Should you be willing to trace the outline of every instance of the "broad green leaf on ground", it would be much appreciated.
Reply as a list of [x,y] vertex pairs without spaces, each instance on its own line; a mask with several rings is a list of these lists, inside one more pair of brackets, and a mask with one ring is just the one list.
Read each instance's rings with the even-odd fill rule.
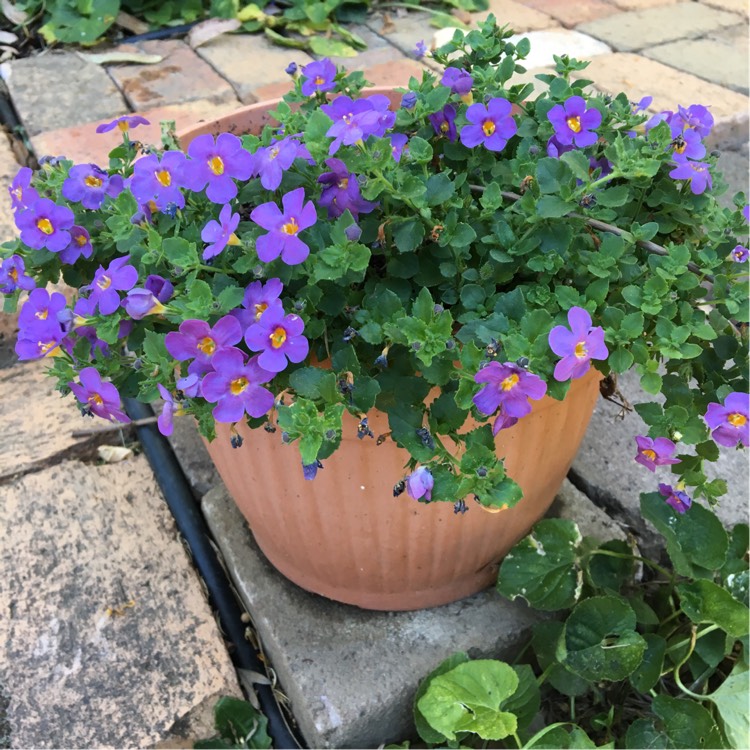
[[431,682],[434,678],[446,673],[453,669],[458,665],[469,661],[468,655],[463,652],[457,652],[446,659],[421,682],[416,693],[413,706],[413,715],[415,723],[415,727],[422,740],[431,744],[437,744],[445,742],[446,738],[443,734],[435,730],[424,717],[419,709],[418,704],[420,700],[428,689]]
[[588,599],[575,606],[565,624],[563,635],[558,643],[557,654],[559,660],[572,671],[584,678],[592,681],[605,680],[622,680],[634,672],[641,663],[646,649],[646,641],[635,631],[636,621],[635,613],[625,601],[612,596],[601,596]]
[[747,665],[737,662],[731,673],[718,689],[707,696],[717,707],[723,725],[724,733],[732,748],[741,749],[750,748],[750,712],[748,708],[748,697],[750,693],[750,674]]
[[736,600],[729,592],[711,581],[701,579],[681,584],[676,588],[680,601],[681,608],[694,623],[714,623],[731,635],[737,638],[747,635],[750,630],[750,610],[742,603]]
[[641,664],[637,668],[630,676],[630,682],[639,693],[646,693],[656,685],[661,675],[667,643],[663,637],[652,633],[642,635],[647,644]]
[[532,641],[532,647],[539,663],[540,668],[547,673],[546,681],[560,693],[570,696],[579,696],[588,692],[591,688],[590,683],[572,672],[557,662],[556,654],[557,644],[563,632],[564,624],[556,620],[546,620],[538,623],[534,626]]
[[517,720],[514,714],[500,710],[500,704],[514,693],[518,685],[518,677],[511,666],[497,660],[476,660],[461,664],[449,671],[432,679],[426,691],[417,704],[419,711],[432,727],[450,740],[456,740],[456,732],[472,732],[487,740],[500,740],[516,732]]
[[512,666],[518,678],[518,686],[513,694],[499,705],[502,710],[512,713],[516,716],[519,730],[527,728],[534,718],[539,710],[541,701],[539,685],[532,669],[528,664]]
[[224,748],[241,747],[264,750],[272,747],[271,739],[267,733],[268,719],[258,710],[246,701],[229,696],[220,697],[214,709],[215,727],[219,735],[217,739],[198,741],[194,743],[194,748]]
[[[618,592],[623,584],[632,578],[634,566],[634,560],[630,557],[624,558],[594,553],[587,559],[586,568],[591,583],[597,588],[608,589]],[[632,550],[624,540],[611,540],[601,545],[599,549],[625,555],[632,555]]]
[[[598,747],[589,737],[585,731],[576,725],[568,723],[557,723],[548,726],[541,730],[524,745],[525,748],[537,750],[584,750]],[[612,745],[604,745],[608,747]]]
[[625,747],[629,750],[664,750],[669,747],[673,747],[665,734],[656,728],[652,720],[644,719],[635,719],[627,729],[625,740]]
[[709,711],[697,702],[691,699],[678,699],[663,695],[657,695],[652,702],[652,710],[660,720],[657,724],[657,729],[660,725],[668,740],[667,748],[689,748],[693,749],[708,748],[721,748],[723,745],[719,731]]
[[510,599],[523,597],[535,608],[546,611],[553,611],[570,607],[576,602],[580,593],[581,573],[578,563],[578,545],[582,539],[575,522],[562,519],[545,519],[536,524],[530,534],[514,546],[503,561],[500,569],[497,587],[499,592]]

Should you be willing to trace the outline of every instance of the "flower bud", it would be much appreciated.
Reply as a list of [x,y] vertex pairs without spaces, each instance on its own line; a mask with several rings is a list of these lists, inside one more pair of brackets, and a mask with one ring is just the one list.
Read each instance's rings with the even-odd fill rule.
[[401,102],[401,107],[408,109],[412,109],[416,104],[418,97],[417,92],[409,91],[403,95]]

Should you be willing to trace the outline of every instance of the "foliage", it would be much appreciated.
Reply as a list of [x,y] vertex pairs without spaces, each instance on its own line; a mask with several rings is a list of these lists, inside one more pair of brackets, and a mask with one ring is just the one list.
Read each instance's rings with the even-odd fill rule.
[[[367,13],[380,5],[389,6],[376,0],[289,0],[273,3],[263,2],[242,4],[241,0],[101,0],[16,0],[16,12],[28,14],[28,23],[38,18],[42,25],[39,31],[49,45],[56,42],[86,45],[97,44],[110,29],[121,10],[144,20],[154,28],[159,28],[191,23],[208,17],[237,18],[246,32],[261,32],[275,44],[309,51],[318,55],[352,56],[367,46],[361,38],[344,24],[364,20]],[[425,4],[424,9],[430,12],[432,24],[439,26],[462,26],[461,22],[450,10],[472,11],[487,9],[487,0],[436,0]]]
[[[605,542],[582,536],[572,521],[544,519],[506,556],[499,571],[498,590],[508,598],[524,598],[531,606],[545,611],[556,610],[558,619],[540,619],[529,644],[530,664],[509,665],[495,660],[470,660],[466,654],[453,654],[421,683],[414,704],[415,725],[420,737],[432,747],[474,747],[479,740],[500,740],[495,747],[554,748],[748,748],[750,740],[747,706],[750,687],[748,676],[748,525],[738,523],[728,535],[710,509],[702,508],[702,516],[722,531],[726,542],[722,548],[695,538],[684,517],[669,509],[670,527],[676,542],[669,547],[670,565],[664,566],[639,556],[636,549],[619,540]],[[567,579],[560,577],[560,555],[538,555],[532,565],[527,551],[567,540],[566,560],[580,584],[571,591]],[[644,515],[653,521],[655,509],[666,507],[659,495],[643,495],[641,501]],[[686,550],[700,570],[679,573]]]
[[195,741],[193,747],[197,749],[204,749],[249,748],[255,750],[266,750],[272,747],[272,742],[267,732],[268,724],[268,718],[246,701],[229,696],[224,696],[219,699],[214,708],[214,718],[217,734],[214,738]]
[[[81,297],[49,320],[46,308],[24,318],[17,349],[25,358],[50,360],[62,393],[74,390],[84,412],[118,420],[119,397],[168,398],[160,425],[169,430],[173,413],[193,414],[207,438],[213,437],[215,420],[265,428],[258,438],[297,443],[305,476],[311,479],[342,441],[342,413],[357,417],[364,450],[389,438],[408,451],[406,475],[389,480],[421,501],[475,499],[484,506],[511,507],[523,496],[498,457],[488,416],[495,415],[494,431],[512,429],[544,392],[558,400],[593,364],[604,376],[635,367],[647,390],[663,394],[663,401],[636,406],[659,450],[638,449],[641,461],[666,465],[710,504],[727,490],[723,480],[709,480],[702,466],[732,444],[747,443],[747,416],[719,405],[747,393],[747,284],[732,254],[748,231],[739,194],[734,212],[717,205],[722,178],[714,172],[716,156],[687,163],[676,150],[686,138],[700,151],[709,116],[700,106],[648,120],[622,94],[614,98],[589,92],[589,81],[571,76],[586,64],[559,58],[557,75],[538,76],[548,86],[533,100],[531,84],[512,83],[530,49],[528,39],[515,44],[492,20],[433,54],[450,72],[411,80],[400,108],[381,96],[361,97],[364,79],[321,60],[294,75],[294,86],[261,133],[193,140],[185,159],[167,130],[165,155],[124,136],[104,173],[63,159],[47,162],[31,181],[41,200],[15,212],[23,240],[4,244],[6,309],[14,310],[20,295],[19,261],[41,286],[61,276]],[[722,531],[701,523],[699,506],[684,519],[685,538],[711,534],[711,545],[684,548],[661,516],[690,500],[679,483],[650,513],[665,532],[679,574],[701,577],[722,554]],[[582,572],[570,573],[574,529],[552,524],[524,543],[549,548],[548,567],[535,583],[548,608],[564,607],[580,588]],[[590,145],[563,144],[556,112],[583,103],[586,112],[568,118]],[[54,211],[83,244],[48,248],[58,235],[39,211]],[[389,433],[372,436],[365,417],[373,406],[388,415]],[[528,546],[516,579],[542,562]],[[605,582],[617,573],[599,562],[587,574]],[[629,665],[646,648],[641,638],[631,637]],[[674,178],[673,170],[699,164],[693,180]],[[226,342],[209,326],[238,327]],[[579,644],[568,649],[567,663],[578,665]],[[663,453],[664,441],[680,452],[676,458]],[[128,263],[118,284],[112,268]],[[163,280],[156,299],[148,284]],[[715,188],[704,185],[707,168]]]

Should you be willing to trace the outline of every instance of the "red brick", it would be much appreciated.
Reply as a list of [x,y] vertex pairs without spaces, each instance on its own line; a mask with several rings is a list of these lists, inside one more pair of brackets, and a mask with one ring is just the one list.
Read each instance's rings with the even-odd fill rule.
[[565,27],[572,28],[580,24],[608,16],[620,12],[617,7],[603,0],[519,0],[522,4],[535,9],[556,19]]

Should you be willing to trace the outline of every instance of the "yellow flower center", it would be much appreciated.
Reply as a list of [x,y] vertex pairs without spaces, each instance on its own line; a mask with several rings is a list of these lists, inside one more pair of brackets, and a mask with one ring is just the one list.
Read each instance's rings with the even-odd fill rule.
[[77,234],[74,238],[76,243],[80,246],[83,247],[87,242],[87,237],[83,234]]
[[39,230],[48,235],[53,234],[54,228],[51,222],[48,218],[42,218],[37,221],[37,226]]
[[325,78],[319,75],[314,80],[315,85],[321,85],[325,83]]
[[281,228],[283,232],[289,235],[295,235],[299,230],[299,226],[295,218],[291,217]]
[[39,344],[40,353],[44,356],[49,354],[50,356],[54,356],[59,349],[58,343],[54,339],[46,342],[38,342]]
[[95,405],[100,406],[103,404],[103,400],[101,396],[97,393],[92,393],[88,398],[88,402]]
[[158,212],[158,208],[155,202],[156,201],[150,200],[147,205],[152,213],[156,213]]
[[48,316],[48,309],[45,308],[40,310],[35,313],[35,317],[41,320],[46,320]]
[[503,391],[510,391],[514,387],[515,387],[519,380],[519,376],[516,374],[512,374],[500,382],[500,386]]
[[111,278],[109,276],[103,275],[96,281],[97,285],[101,290],[105,290],[109,288],[112,282]]
[[271,160],[276,159],[279,153],[279,149],[278,147],[274,147],[270,149],[269,155]]
[[197,343],[197,347],[200,351],[209,356],[213,354],[216,348],[216,344],[214,340],[210,337],[206,336]]
[[19,187],[15,187],[17,188],[10,190],[11,194],[16,200],[20,201],[22,197],[23,193],[21,188]]
[[103,182],[102,179],[92,175],[89,175],[85,177],[84,181],[87,187],[94,188],[100,188]]
[[349,179],[348,177],[343,177],[338,183],[338,188],[344,190],[342,189],[347,189],[348,185]]
[[575,133],[580,133],[582,128],[581,124],[581,120],[579,116],[572,117],[568,117],[566,120],[568,127]]
[[445,133],[449,132],[450,126],[448,122],[447,121],[443,121],[440,126],[440,132]]
[[220,156],[215,156],[208,161],[209,168],[216,175],[222,175],[224,172],[224,163]]
[[269,337],[271,341],[272,347],[276,349],[280,348],[286,340],[287,336],[285,329],[281,327],[277,327],[274,331]]
[[494,133],[496,128],[495,123],[491,120],[485,120],[482,126],[482,129],[486,137],[490,136]]
[[123,132],[127,132],[129,129],[129,122],[126,120],[120,120],[117,124],[118,129],[122,131]]
[[656,459],[656,452],[651,449],[646,449],[642,451],[642,453],[647,459],[652,461]]
[[586,347],[585,342],[581,341],[576,344],[574,352],[576,358],[581,359],[585,358],[588,352]]
[[738,413],[733,413],[727,416],[727,420],[732,426],[736,427],[740,427],[745,425],[747,421],[747,417],[745,415]]
[[9,272],[10,277],[13,282],[17,282],[18,280],[18,272],[16,268],[11,268]]
[[162,186],[167,187],[171,187],[171,174],[166,170],[161,170],[154,173],[157,180]]
[[268,304],[263,302],[264,303],[258,303],[254,305],[255,315],[255,320],[257,321],[268,307]]
[[249,385],[249,381],[243,376],[238,378],[231,381],[230,386],[230,390],[232,394],[236,396],[239,395],[245,391]]

